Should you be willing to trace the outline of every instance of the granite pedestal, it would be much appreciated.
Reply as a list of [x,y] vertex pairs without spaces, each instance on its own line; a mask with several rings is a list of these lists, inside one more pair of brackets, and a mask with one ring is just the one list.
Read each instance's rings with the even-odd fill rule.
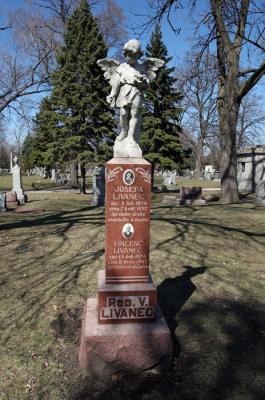
[[106,199],[105,256],[105,270],[98,273],[98,299],[88,299],[85,308],[82,329],[79,359],[85,374],[110,377],[114,374],[132,373],[137,374],[147,370],[160,372],[169,367],[172,357],[172,342],[170,332],[157,304],[157,291],[149,272],[150,217],[151,195],[151,164],[142,158],[114,158],[106,164]]
[[166,323],[158,307],[156,321],[152,323],[143,323],[103,324],[99,324],[98,320],[97,299],[91,298],[87,300],[84,312],[84,317],[82,325],[81,343],[79,353],[79,361],[82,368],[86,375],[111,378],[116,374],[125,373],[137,374],[148,371],[156,373],[160,373],[169,368],[172,361],[172,342],[170,332]]

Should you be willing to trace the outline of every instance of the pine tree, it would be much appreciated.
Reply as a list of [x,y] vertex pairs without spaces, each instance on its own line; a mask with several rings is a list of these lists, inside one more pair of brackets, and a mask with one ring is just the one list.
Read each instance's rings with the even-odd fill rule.
[[31,154],[30,158],[34,165],[45,167],[48,169],[53,168],[57,165],[63,164],[67,153],[66,152],[64,147],[65,127],[60,122],[60,115],[53,110],[52,102],[50,97],[45,97],[41,103],[40,110],[34,121],[34,134],[32,135]]
[[105,159],[108,149],[114,138],[113,127],[113,119],[105,99],[109,91],[101,71],[96,62],[99,59],[107,56],[107,48],[99,31],[96,20],[93,16],[86,0],[82,0],[67,22],[64,38],[64,44],[58,56],[58,68],[54,73],[52,79],[53,88],[51,97],[52,109],[59,117],[60,132],[59,137],[63,142],[61,146],[62,154],[69,163],[80,161],[83,183],[85,178],[85,161],[95,161],[99,162]]
[[157,76],[151,83],[146,93],[145,103],[146,107],[143,113],[143,118],[141,144],[145,158],[151,162],[153,167],[171,169],[184,167],[186,160],[185,152],[179,140],[179,136],[180,128],[178,122],[181,109],[179,104],[182,97],[175,87],[176,78],[173,77],[174,68],[170,68],[166,65],[173,58],[168,56],[168,51],[162,40],[162,34],[159,25],[156,26],[151,36],[150,42],[146,48],[146,56],[162,59],[165,63],[163,67],[157,72]]
[[22,167],[24,172],[29,169],[33,168],[34,164],[33,159],[33,139],[31,134],[29,132],[25,138],[22,147]]

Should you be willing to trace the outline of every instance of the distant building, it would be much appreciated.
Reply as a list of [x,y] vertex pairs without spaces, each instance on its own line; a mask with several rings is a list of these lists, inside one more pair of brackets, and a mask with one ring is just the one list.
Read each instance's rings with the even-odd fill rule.
[[237,170],[238,188],[240,192],[256,192],[256,187],[260,182],[265,181],[265,145],[257,145],[257,146],[241,148],[237,153]]

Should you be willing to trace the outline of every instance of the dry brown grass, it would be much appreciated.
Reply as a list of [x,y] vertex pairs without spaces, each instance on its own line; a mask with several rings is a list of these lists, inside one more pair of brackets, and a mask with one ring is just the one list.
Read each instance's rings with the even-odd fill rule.
[[25,207],[45,207],[46,213],[21,215],[10,213],[0,213],[0,243],[1,247],[0,274],[1,297],[0,324],[2,332],[0,356],[1,400],[41,400],[122,399],[241,400],[264,400],[265,365],[264,361],[265,343],[264,281],[265,275],[265,208],[249,202],[227,206],[216,204],[199,207],[168,208],[162,206],[160,201],[154,201],[151,231],[151,271],[158,288],[159,303],[163,310],[173,335],[175,358],[171,371],[165,377],[138,379],[129,376],[120,383],[113,383],[104,390],[98,388],[98,383],[84,379],[78,366],[77,356],[82,309],[87,297],[96,295],[97,271],[104,267],[104,209],[90,207],[91,196],[65,193],[30,193],[30,201]]

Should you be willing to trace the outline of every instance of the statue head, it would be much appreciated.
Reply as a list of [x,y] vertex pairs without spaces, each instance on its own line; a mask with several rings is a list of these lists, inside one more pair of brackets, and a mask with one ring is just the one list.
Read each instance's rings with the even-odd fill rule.
[[124,52],[124,56],[132,56],[136,58],[136,59],[140,58],[143,54],[142,50],[141,49],[141,44],[139,40],[135,39],[132,39],[125,43],[125,44],[123,48]]

